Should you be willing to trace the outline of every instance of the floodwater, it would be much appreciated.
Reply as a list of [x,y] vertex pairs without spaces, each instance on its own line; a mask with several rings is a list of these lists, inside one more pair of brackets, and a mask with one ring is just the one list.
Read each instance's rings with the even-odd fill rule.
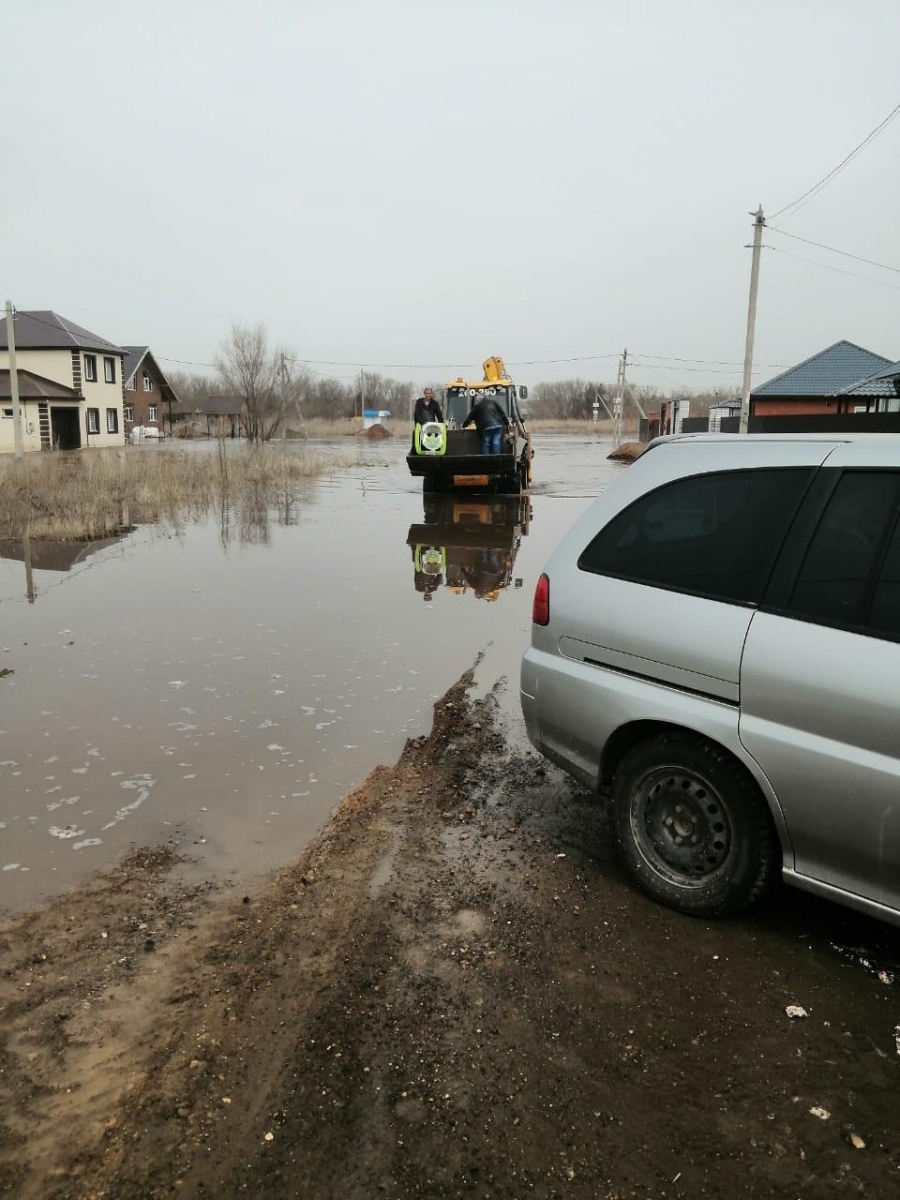
[[[607,461],[609,441],[561,436],[537,439],[534,492],[523,502],[495,498],[425,497],[405,466],[406,439],[361,447],[358,464],[305,484],[282,506],[225,513],[184,527],[140,526],[122,537],[72,547],[0,542],[0,671],[13,672],[0,678],[0,909],[8,910],[61,890],[134,847],[172,838],[204,877],[238,881],[293,859],[348,789],[377,764],[395,761],[406,739],[429,731],[433,702],[485,650],[488,675],[515,677],[530,631],[530,605],[535,581],[560,535],[622,468]],[[166,447],[145,447],[136,453],[167,453]]]

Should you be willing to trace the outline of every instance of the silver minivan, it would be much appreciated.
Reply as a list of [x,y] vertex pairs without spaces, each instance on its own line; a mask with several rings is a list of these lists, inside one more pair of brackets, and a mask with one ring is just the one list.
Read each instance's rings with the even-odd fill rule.
[[779,872],[790,883],[900,925],[900,436],[699,436],[658,440],[596,500],[560,543],[535,589],[532,644],[521,665],[521,701],[529,736],[536,749],[584,783],[610,797],[613,828],[622,859],[637,882],[654,897],[685,912],[707,916],[735,912],[755,900]]

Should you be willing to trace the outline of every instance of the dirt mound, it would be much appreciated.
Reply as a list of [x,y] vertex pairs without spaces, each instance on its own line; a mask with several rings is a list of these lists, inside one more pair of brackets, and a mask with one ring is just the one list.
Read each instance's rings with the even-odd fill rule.
[[638,442],[627,442],[619,445],[608,455],[608,459],[616,461],[632,462],[642,455],[646,448],[645,444]]
[[394,436],[387,428],[380,424],[376,424],[368,428],[356,431],[354,435],[368,438],[370,440],[383,440]]

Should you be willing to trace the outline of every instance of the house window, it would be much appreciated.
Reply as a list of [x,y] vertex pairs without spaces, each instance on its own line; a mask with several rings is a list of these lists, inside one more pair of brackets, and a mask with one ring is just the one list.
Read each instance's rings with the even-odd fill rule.
[[126,423],[133,423],[134,418],[133,413],[133,404],[124,404],[124,419]]
[[148,422],[153,423],[157,421],[157,404],[148,404]]
[[118,413],[116,408],[107,408],[106,415],[107,433],[114,434],[118,432]]
[[151,377],[148,372],[144,371],[143,374],[143,388],[145,392],[153,392],[153,382]]
[[134,375],[132,375],[125,385],[126,389],[130,391],[134,391],[136,387]]
[[13,408],[4,408],[2,411],[2,419],[13,419]]
[[96,355],[84,354],[84,377],[86,382],[95,382],[97,379],[97,368]]
[[110,356],[104,356],[104,379],[106,383],[116,383],[115,359]]
[[99,434],[100,430],[99,413],[99,409],[95,408],[88,408],[86,411],[87,429],[88,434]]

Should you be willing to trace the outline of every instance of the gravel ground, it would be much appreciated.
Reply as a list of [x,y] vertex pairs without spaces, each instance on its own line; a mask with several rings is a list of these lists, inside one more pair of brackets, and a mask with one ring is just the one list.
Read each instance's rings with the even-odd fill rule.
[[894,930],[784,889],[751,916],[711,924],[661,909],[632,888],[612,855],[601,805],[531,753],[513,750],[497,724],[495,699],[468,700],[466,676],[436,707],[433,734],[409,744],[395,768],[380,768],[344,800],[328,827],[297,863],[242,897],[186,882],[175,846],[136,854],[115,871],[0,927],[0,1194],[49,1200],[89,1197],[480,1197],[891,1197],[900,1193],[900,955]]

